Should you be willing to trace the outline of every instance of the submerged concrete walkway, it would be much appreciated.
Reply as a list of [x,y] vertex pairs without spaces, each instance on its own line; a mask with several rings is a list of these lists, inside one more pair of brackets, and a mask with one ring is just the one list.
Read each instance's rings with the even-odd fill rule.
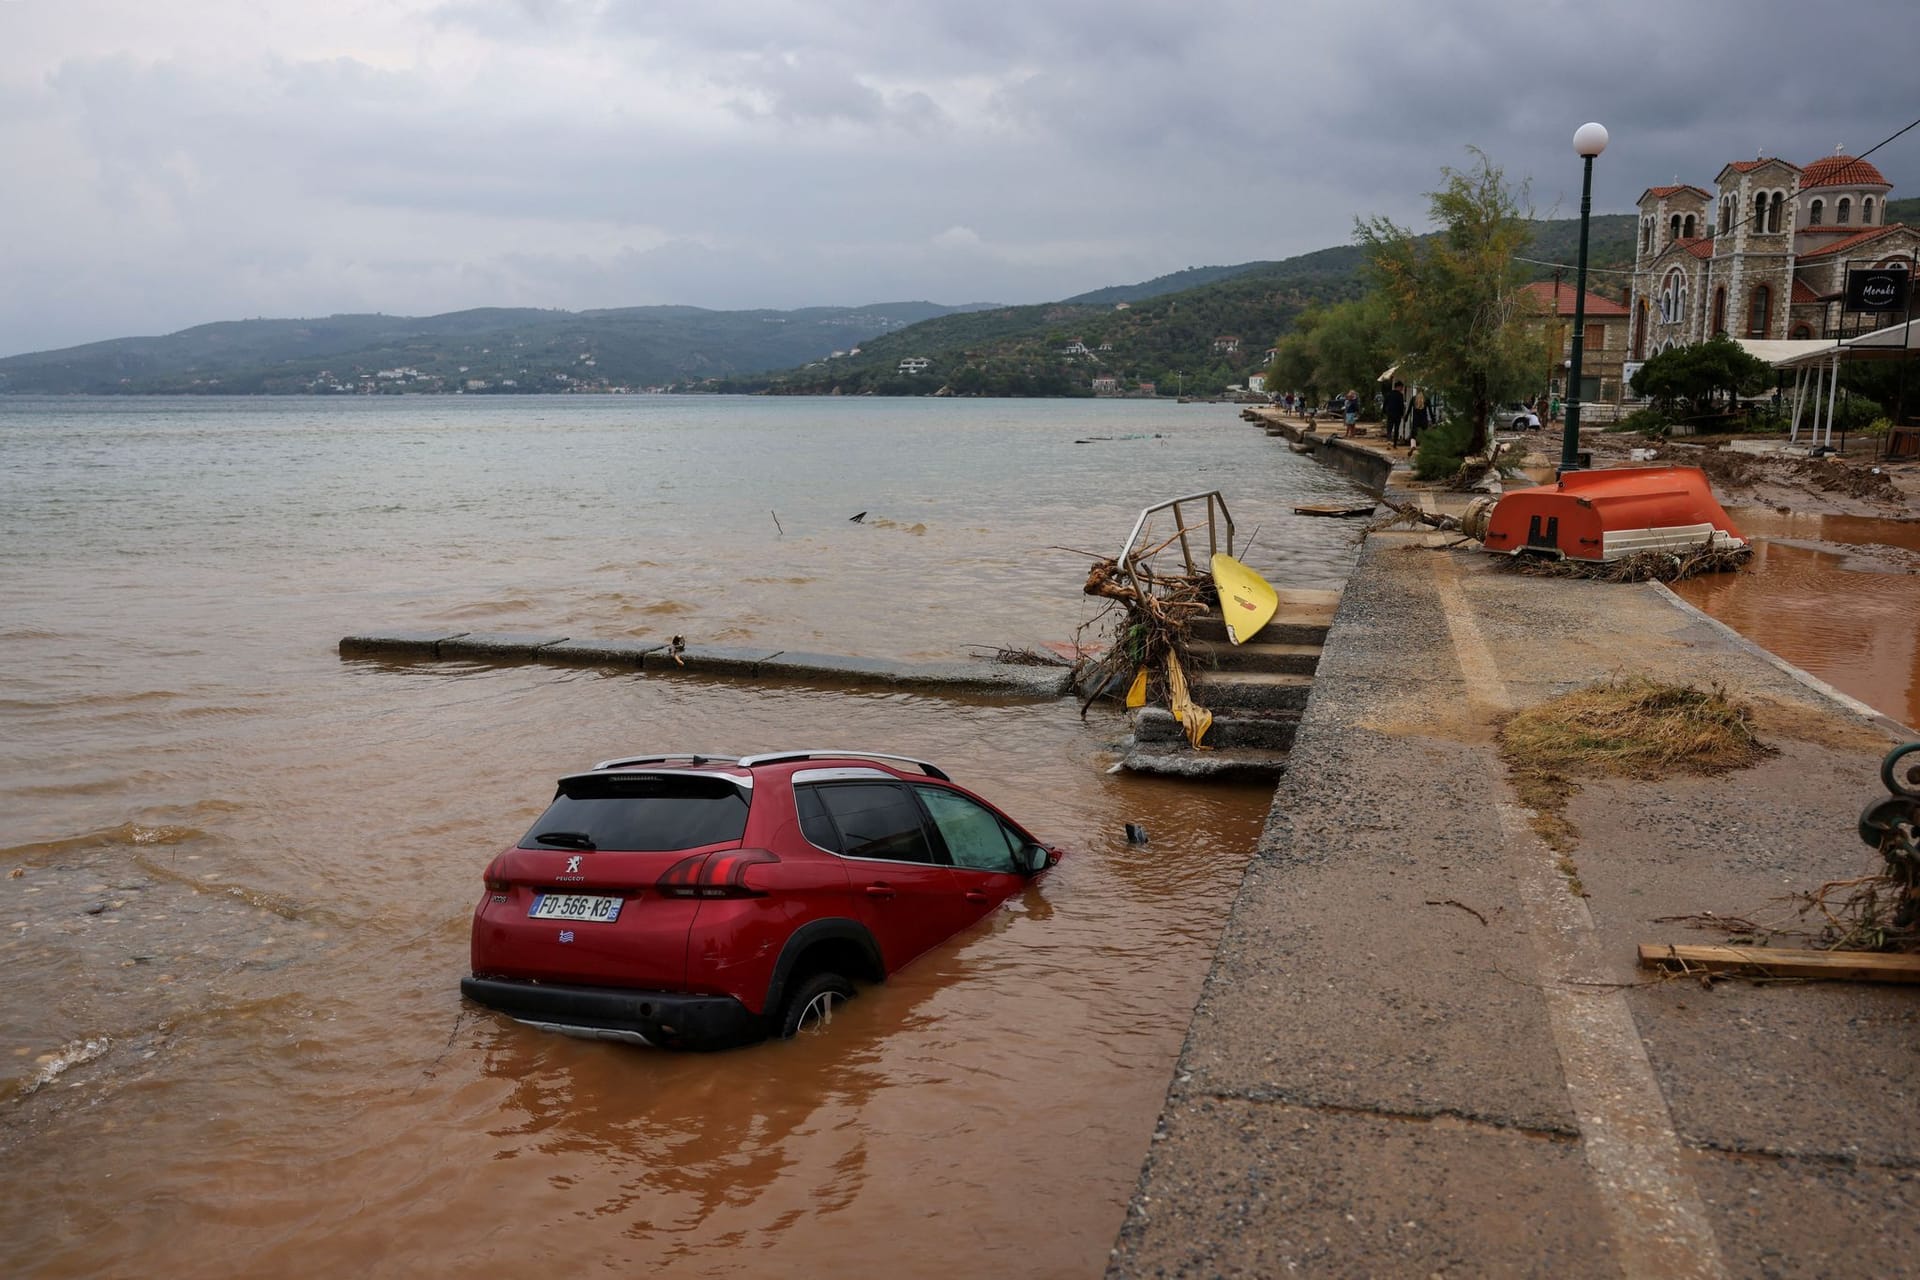
[[656,676],[701,676],[742,680],[776,680],[846,687],[919,690],[1016,700],[1058,699],[1072,692],[1072,671],[1067,666],[993,662],[911,663],[858,656],[734,646],[672,646],[666,641],[575,637],[562,633],[478,633],[462,631],[397,631],[348,635],[337,644],[342,659],[396,663],[459,661],[495,664],[525,664],[598,668]]
[[[1854,826],[1900,727],[1815,686],[1655,585],[1605,585],[1509,575],[1478,552],[1435,550],[1427,536],[1371,536],[1338,611],[1291,759],[1201,997],[1111,1263],[1110,1276],[1458,1275],[1627,1276],[1880,1275],[1911,1269],[1920,1234],[1920,999],[1911,988],[1669,980],[1635,968],[1637,943],[1721,940],[1662,918],[1708,912],[1784,921],[1783,895],[1878,868]],[[1494,749],[1498,718],[1580,685],[1626,675],[1725,688],[1750,706],[1775,757],[1724,778],[1585,782],[1567,809],[1580,843],[1564,860],[1533,834]]]

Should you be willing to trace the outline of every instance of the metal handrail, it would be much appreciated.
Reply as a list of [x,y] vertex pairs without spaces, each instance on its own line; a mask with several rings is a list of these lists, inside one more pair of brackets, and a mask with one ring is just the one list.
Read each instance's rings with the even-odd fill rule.
[[1206,502],[1208,562],[1219,550],[1219,524],[1225,523],[1225,554],[1232,555],[1234,548],[1234,523],[1220,490],[1209,490],[1158,503],[1142,510],[1116,558],[1117,568],[1130,582],[1137,596],[1146,591],[1135,569],[1136,544],[1150,517],[1158,511],[1172,509],[1187,576],[1197,575],[1186,524],[1181,511],[1182,504]]

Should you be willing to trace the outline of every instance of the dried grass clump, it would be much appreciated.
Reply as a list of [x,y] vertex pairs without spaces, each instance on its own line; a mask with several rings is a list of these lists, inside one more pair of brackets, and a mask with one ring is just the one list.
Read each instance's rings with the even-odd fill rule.
[[[1747,767],[1775,752],[1755,736],[1749,708],[1730,700],[1720,687],[1704,690],[1631,677],[1579,689],[1509,717],[1498,730],[1499,748],[1520,801],[1536,813],[1532,826],[1551,848],[1564,854],[1576,845],[1579,830],[1565,817],[1566,802],[1580,790],[1575,777],[1608,777],[1654,780],[1679,774],[1709,775]],[[1562,866],[1575,892],[1580,892],[1571,864]]]
[[1730,701],[1720,687],[1705,690],[1631,677],[1573,691],[1512,716],[1501,729],[1502,750],[1511,765],[1575,774],[1655,779],[1682,773],[1704,775],[1729,771],[1754,764],[1773,752],[1754,735],[1749,708]]
[[1751,559],[1751,548],[1704,545],[1678,552],[1644,551],[1612,561],[1602,562],[1568,558],[1553,559],[1527,555],[1504,557],[1496,563],[1503,569],[1532,576],[1571,578],[1618,583],[1633,583],[1649,581],[1674,582],[1707,573],[1735,571]]

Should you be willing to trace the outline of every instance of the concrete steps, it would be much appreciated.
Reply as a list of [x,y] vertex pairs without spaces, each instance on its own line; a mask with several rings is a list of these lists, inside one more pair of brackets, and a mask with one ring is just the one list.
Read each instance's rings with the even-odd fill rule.
[[1150,705],[1132,712],[1132,733],[1125,746],[1122,762],[1127,769],[1176,776],[1221,778],[1274,777],[1283,771],[1338,601],[1337,591],[1284,591],[1274,619],[1246,644],[1229,643],[1221,617],[1209,613],[1190,624],[1189,684],[1193,699],[1215,717],[1200,750],[1193,749],[1168,708]]
[[1235,646],[1226,642],[1201,641],[1190,646],[1192,672],[1225,671],[1311,675],[1316,669],[1322,647],[1320,643],[1269,643],[1258,641]]

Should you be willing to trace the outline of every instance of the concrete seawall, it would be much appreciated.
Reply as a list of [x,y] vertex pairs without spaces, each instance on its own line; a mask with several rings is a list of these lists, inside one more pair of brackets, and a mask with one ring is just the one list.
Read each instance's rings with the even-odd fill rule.
[[563,634],[398,631],[349,635],[338,643],[341,658],[406,663],[456,661],[593,667],[667,677],[689,675],[751,680],[779,680],[847,687],[911,689],[1021,700],[1043,700],[1064,697],[1071,691],[1068,668],[984,662],[908,663],[854,656],[747,647],[689,646],[674,652],[666,642],[577,638]]
[[1391,458],[1334,434],[1323,434],[1281,417],[1274,411],[1249,409],[1242,414],[1246,419],[1260,423],[1269,435],[1285,438],[1292,444],[1302,446],[1315,461],[1341,472],[1375,493],[1383,492],[1393,465]]
[[[1860,805],[1879,794],[1878,765],[1903,728],[1857,708],[1651,586],[1604,585],[1502,573],[1495,559],[1415,534],[1372,534],[1349,582],[1265,830],[1220,941],[1110,1264],[1109,1277],[1336,1275],[1688,1276],[1887,1273],[1920,1245],[1920,1135],[1910,1120],[1919,1087],[1911,991],[1856,985],[1712,985],[1654,977],[1636,968],[1636,944],[1722,940],[1676,921],[1705,914],[1782,916],[1781,894],[1871,872],[1881,861],[1855,834]],[[1567,690],[1624,675],[1723,688],[1747,706],[1772,758],[1731,775],[1646,782],[1581,779],[1566,807],[1579,841],[1562,853],[1533,833],[1493,737],[1503,716]]]

